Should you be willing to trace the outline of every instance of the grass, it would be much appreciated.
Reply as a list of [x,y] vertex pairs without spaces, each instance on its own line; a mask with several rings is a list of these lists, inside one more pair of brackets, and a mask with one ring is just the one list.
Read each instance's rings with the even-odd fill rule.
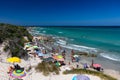
[[46,62],[42,61],[44,62],[39,63],[36,68],[35,68],[37,72],[42,72],[44,74],[42,75],[48,76],[49,74],[55,72],[53,73],[59,74],[59,69],[60,71],[59,67],[58,67],[52,62]]
[[112,77],[102,73],[102,72],[93,71],[91,70],[79,69],[75,69],[68,71],[64,71],[63,74],[88,74],[98,76],[103,80],[118,80]]

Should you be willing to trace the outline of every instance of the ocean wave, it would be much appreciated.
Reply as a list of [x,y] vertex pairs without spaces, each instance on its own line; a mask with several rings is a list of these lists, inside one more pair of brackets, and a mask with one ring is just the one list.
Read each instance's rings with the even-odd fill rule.
[[104,53],[100,53],[100,57],[101,56],[108,59],[115,61],[120,61],[120,60],[119,56],[118,56],[114,54]]
[[64,32],[57,32],[61,34]]
[[60,39],[56,42],[61,45],[66,45],[68,43],[64,40]]
[[74,41],[74,39],[69,39],[72,41]]
[[46,33],[45,29],[44,31],[41,32]]
[[74,44],[68,44],[67,41],[59,39],[56,43],[57,43],[62,47],[69,49],[71,49],[83,52],[92,53],[97,53],[99,51],[95,48],[84,46],[82,46]]

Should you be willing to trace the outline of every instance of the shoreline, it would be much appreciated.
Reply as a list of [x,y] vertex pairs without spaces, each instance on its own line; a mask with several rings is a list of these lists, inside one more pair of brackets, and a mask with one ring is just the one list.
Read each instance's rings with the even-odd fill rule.
[[[87,57],[81,56],[80,61],[80,63],[88,63],[90,66],[92,59],[96,62],[94,63],[98,63],[101,64],[104,69],[104,73],[114,77],[118,79],[119,79],[120,73],[120,69],[119,65],[120,67],[120,62],[115,61],[111,60],[110,60],[99,55],[96,57]],[[70,54],[69,54],[71,49],[69,49],[62,47],[62,48],[67,50],[68,51],[67,56],[70,57]],[[67,60],[67,62],[70,61],[70,58]],[[48,37],[48,36],[49,35],[45,36]],[[57,45],[52,45],[55,46]],[[39,37],[39,36],[38,35],[38,37]]]
[[[120,73],[120,69],[119,65],[120,67],[120,62],[118,61],[116,61],[110,60],[99,55],[98,56],[93,58],[91,57],[81,57],[80,62],[80,63],[84,63],[88,62],[86,63],[91,64],[92,59],[94,59],[95,63],[97,63],[101,64],[104,69],[104,73],[106,74],[110,74],[109,75],[114,77],[118,79],[119,79]],[[52,36],[44,34],[45,35],[39,35],[35,36],[35,35],[32,37],[39,37],[43,36],[46,37],[50,37],[54,39],[54,36]],[[69,57],[70,57],[69,54],[71,49],[69,49],[62,47],[63,49],[67,49],[68,53],[67,52],[68,57]],[[56,46],[58,45],[51,45],[55,47]],[[67,59],[69,60],[66,61],[70,61],[70,58]],[[29,31],[29,30],[28,29],[28,31]],[[49,45],[49,47],[50,47],[50,46]],[[77,51],[77,50],[76,49],[76,51]]]
[[[89,47],[89,49],[90,51],[90,48],[95,48],[98,52],[99,54],[100,52],[100,55],[106,58],[110,58],[108,59],[118,61],[120,62],[119,46],[116,46],[120,44],[119,43],[117,44],[118,41],[117,41],[113,44],[111,43],[110,45],[109,42],[110,41],[113,39],[109,39],[107,44],[107,42],[105,43],[101,41],[100,43],[99,40],[94,42],[95,41],[90,41],[88,37],[94,38],[96,37],[91,36],[91,33],[90,36],[87,32],[87,30],[88,30],[90,29],[85,30],[87,29],[83,29],[84,32],[81,31],[83,30],[81,29],[78,30],[82,32],[80,32],[75,33],[76,28],[72,33],[72,30],[70,29],[71,30],[67,29],[64,29],[63,27],[63,31],[61,27],[59,31],[59,28],[56,29],[52,28],[36,27],[32,28],[34,27],[30,27],[31,29],[32,34],[36,36],[36,35],[51,36],[55,38],[55,39],[59,39],[64,41],[57,41],[63,44],[65,43],[63,42],[68,42],[66,43],[71,45],[66,46],[64,47],[72,48],[76,48],[74,49],[80,50],[81,48],[86,50],[83,51],[87,51]],[[66,33],[68,32],[70,31],[70,33]],[[92,52],[92,50],[94,51],[93,49],[91,49]],[[78,37],[75,37],[76,35]],[[84,35],[81,34],[86,34]],[[93,28],[92,30],[94,30]],[[97,31],[99,31],[98,29]],[[73,36],[74,34],[75,36]],[[109,30],[108,31],[109,33]],[[72,34],[73,32],[73,35]]]
[[[104,72],[105,74],[112,76],[112,77],[117,78],[119,80],[119,76],[120,76],[120,74],[118,74],[118,72],[115,70],[114,69],[106,69],[105,67],[104,70],[105,72]],[[55,76],[56,78],[64,77],[60,79],[63,79],[63,80],[68,80],[69,78],[72,79],[72,77],[77,74],[72,74],[70,75],[68,74],[68,75],[62,75],[61,73],[60,75],[53,75],[53,77],[51,77],[51,79],[54,79]],[[37,77],[36,74],[38,75],[41,75],[42,76],[41,79],[45,79],[48,78],[49,79],[49,76],[48,77],[43,76],[41,73],[36,73],[35,69],[34,72],[32,73],[32,75],[31,74],[33,80],[35,80],[35,78],[40,79],[40,77]],[[87,61],[88,64],[90,64],[91,63],[91,58],[90,57],[81,57],[81,59],[80,59],[80,65],[81,63],[86,63],[86,62],[84,62],[84,60]],[[66,66],[68,66],[68,64],[67,63],[72,60],[70,60],[71,57],[70,57],[70,52],[71,50],[70,49],[66,49],[67,53],[66,53],[67,58],[66,61],[67,61]],[[35,60],[31,58],[30,62],[32,65],[36,65],[39,61],[37,58]],[[28,64],[29,63],[29,61],[22,61],[23,63],[21,63],[25,65],[24,67],[26,66],[26,64]],[[7,71],[7,68],[9,66],[9,64],[1,63],[3,67],[4,65],[7,65],[5,66]],[[76,67],[76,63],[71,63],[72,66],[74,65],[74,67]],[[97,57],[96,60],[98,60],[98,61],[96,61],[98,63],[99,60]],[[96,78],[98,78],[99,79],[99,77],[97,77],[94,79],[93,80],[96,80]],[[37,63],[34,64],[34,62],[38,61]],[[89,76],[95,77],[95,76],[89,75]],[[51,45],[55,47],[55,45]],[[24,79],[26,79],[26,77]],[[47,45],[47,44],[44,44]],[[65,49],[65,48],[62,48]],[[103,62],[104,62],[104,59]],[[113,65],[113,64],[110,64]],[[25,64],[25,63],[27,63]],[[34,36],[33,36],[34,37]],[[48,44],[49,44],[49,43]],[[48,53],[49,54],[49,53]],[[101,61],[101,60],[100,61]],[[23,66],[23,65],[22,66]],[[70,65],[69,65],[70,66]],[[103,66],[103,65],[102,65]],[[114,74],[113,74],[114,73]],[[28,74],[29,75],[29,74]],[[112,74],[112,75],[111,75]],[[29,76],[28,76],[29,77]],[[58,80],[59,80],[59,79]]]

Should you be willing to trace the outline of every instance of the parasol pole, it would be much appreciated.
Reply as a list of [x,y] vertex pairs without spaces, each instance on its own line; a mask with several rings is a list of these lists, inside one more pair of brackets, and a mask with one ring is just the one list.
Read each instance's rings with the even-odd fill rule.
[[92,58],[92,62],[91,66],[93,67],[94,61]]

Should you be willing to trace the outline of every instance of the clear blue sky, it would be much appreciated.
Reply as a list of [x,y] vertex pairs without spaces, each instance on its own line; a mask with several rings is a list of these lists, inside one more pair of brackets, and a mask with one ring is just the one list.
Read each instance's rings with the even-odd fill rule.
[[0,22],[16,24],[21,25],[83,25],[85,26],[90,25],[120,25],[120,0],[0,0]]

